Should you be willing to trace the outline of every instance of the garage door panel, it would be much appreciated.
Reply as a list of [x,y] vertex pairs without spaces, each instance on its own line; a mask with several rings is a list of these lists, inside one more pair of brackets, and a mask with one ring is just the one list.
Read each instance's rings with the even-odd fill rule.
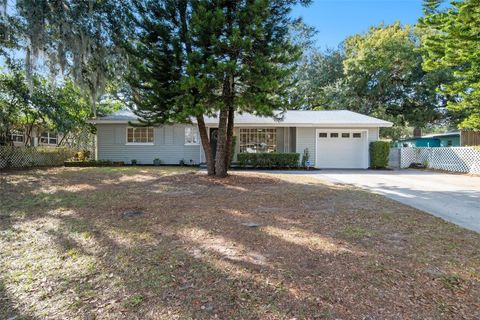
[[366,162],[367,142],[367,136],[365,132],[361,131],[323,131],[319,130],[316,135],[316,167],[321,168],[367,168]]

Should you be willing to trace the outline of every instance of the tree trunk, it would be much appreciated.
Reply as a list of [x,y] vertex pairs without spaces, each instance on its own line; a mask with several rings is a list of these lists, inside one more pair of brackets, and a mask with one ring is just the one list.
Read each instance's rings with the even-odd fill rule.
[[215,175],[215,162],[211,148],[210,142],[207,131],[203,116],[197,116],[197,121],[201,140],[203,149],[206,157],[208,175],[211,176]]
[[225,165],[227,169],[229,168],[232,160],[233,154],[233,141],[234,119],[234,109],[233,104],[229,106],[228,113],[227,135],[226,140],[226,147],[227,145],[226,154],[226,161]]
[[215,175],[218,177],[226,177],[228,168],[227,168],[226,164],[227,148],[226,144],[227,140],[227,133],[228,111],[228,107],[224,107],[220,110],[218,131],[217,146],[215,165]]

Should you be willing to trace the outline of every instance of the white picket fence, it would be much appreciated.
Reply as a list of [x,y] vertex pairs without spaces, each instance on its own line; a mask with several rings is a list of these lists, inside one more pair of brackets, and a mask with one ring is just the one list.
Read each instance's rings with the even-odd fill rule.
[[[399,157],[398,162],[396,161],[400,168],[407,168],[413,163],[418,163],[426,165],[429,168],[448,171],[467,173],[480,174],[480,150],[472,147],[436,147],[432,148],[422,147],[406,147],[402,148],[392,148],[390,159],[392,160],[396,158],[394,153],[398,153]],[[392,164],[393,167],[398,165]]]

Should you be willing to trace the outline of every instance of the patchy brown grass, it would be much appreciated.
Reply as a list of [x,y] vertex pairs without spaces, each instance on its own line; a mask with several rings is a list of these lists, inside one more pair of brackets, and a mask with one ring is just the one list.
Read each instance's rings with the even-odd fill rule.
[[[479,319],[480,311],[480,236],[414,209],[358,189],[322,184],[310,178],[254,173],[235,173],[223,180],[215,180],[191,169],[173,168],[62,168],[5,173],[1,175],[0,240],[0,318],[99,319],[187,319],[191,318],[250,319],[422,319]],[[125,215],[132,211],[142,211],[141,215]]]

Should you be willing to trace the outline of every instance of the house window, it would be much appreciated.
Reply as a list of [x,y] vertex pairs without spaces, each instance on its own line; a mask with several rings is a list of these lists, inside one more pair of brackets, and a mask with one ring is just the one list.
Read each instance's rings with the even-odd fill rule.
[[11,135],[11,141],[16,142],[24,142],[24,134],[23,130],[12,130]]
[[450,147],[454,144],[453,143],[452,140],[448,140],[447,142],[447,146]]
[[350,133],[342,133],[341,136],[343,138],[350,138]]
[[339,136],[339,134],[337,133],[330,133],[330,138],[338,138]]
[[240,131],[240,141],[239,139],[240,151],[242,153],[269,153],[276,152],[277,146],[277,133],[275,128],[241,128]]
[[185,144],[188,145],[198,145],[199,143],[199,138],[198,131],[193,127],[186,127],[185,130]]
[[153,127],[128,127],[127,130],[127,143],[133,143],[131,144],[140,143],[153,143],[154,141],[154,136],[153,138],[154,132]]
[[319,134],[319,138],[327,138],[327,133],[325,132],[320,132]]
[[361,133],[353,133],[352,136],[354,138],[361,138]]
[[56,145],[57,143],[57,133],[49,132],[43,132],[40,137],[40,143],[45,144],[49,144]]

